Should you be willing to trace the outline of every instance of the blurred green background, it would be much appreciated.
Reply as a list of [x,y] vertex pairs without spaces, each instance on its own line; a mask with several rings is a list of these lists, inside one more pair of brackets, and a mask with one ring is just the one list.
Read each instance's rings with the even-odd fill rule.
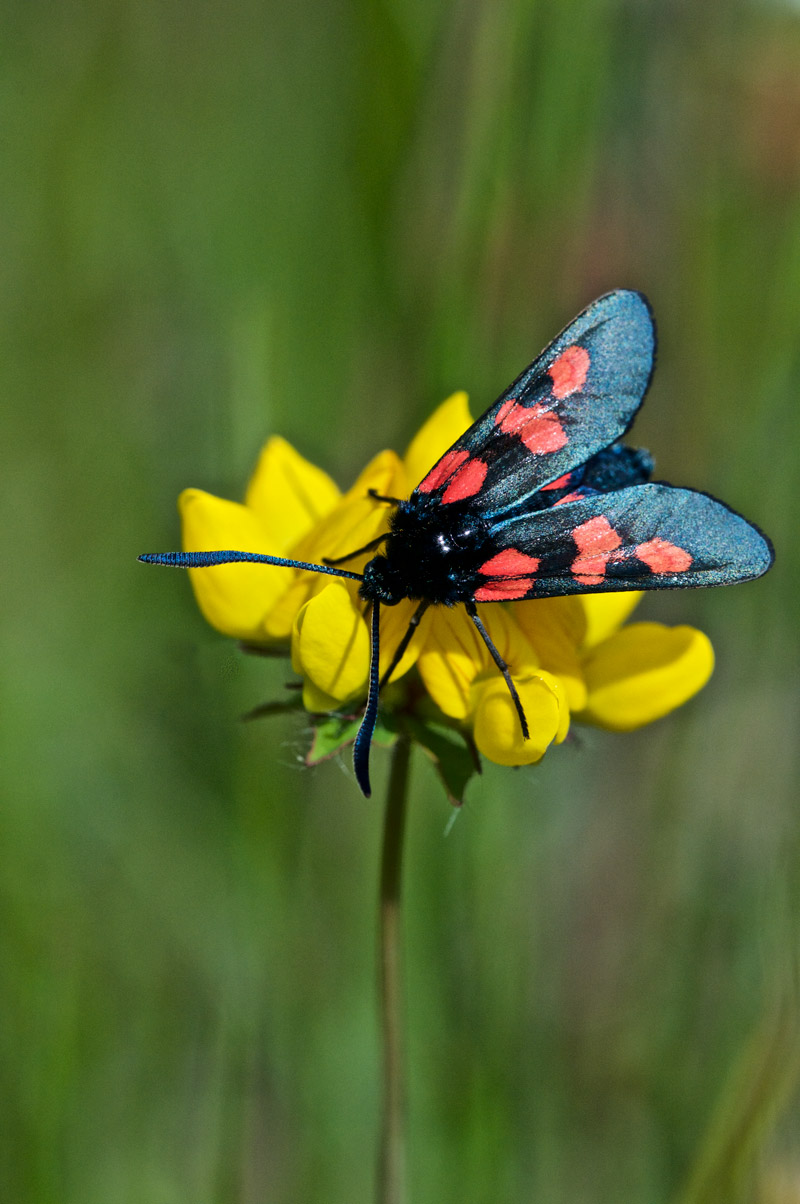
[[302,770],[302,721],[240,725],[240,713],[283,690],[284,666],[248,660],[202,623],[184,576],[142,569],[135,555],[179,546],[175,496],[187,484],[239,498],[264,437],[279,431],[345,485],[378,448],[399,448],[445,394],[466,387],[478,412],[583,304],[615,285],[642,288],[654,304],[661,335],[659,371],[634,435],[657,455],[659,476],[716,493],[765,527],[779,551],[770,577],[733,590],[648,598],[641,615],[704,626],[716,645],[719,667],[707,690],[681,712],[633,736],[584,730],[532,772],[487,768],[447,838],[448,807],[424,758],[415,758],[406,881],[413,1204],[800,1202],[798,931],[800,914],[796,502],[800,380],[800,7],[791,4],[669,0],[296,0],[295,4],[177,0],[7,1],[0,19],[0,379],[4,515],[0,847],[0,1199],[18,1204],[336,1204],[370,1199],[378,1105],[374,986],[375,898],[385,753],[376,754],[377,801],[360,798],[345,761]]

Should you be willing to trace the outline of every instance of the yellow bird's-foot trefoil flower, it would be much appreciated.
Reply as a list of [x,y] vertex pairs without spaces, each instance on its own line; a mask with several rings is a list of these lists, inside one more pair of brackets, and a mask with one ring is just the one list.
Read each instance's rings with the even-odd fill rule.
[[[460,605],[428,607],[397,664],[391,665],[418,604],[407,599],[380,609],[380,676],[393,667],[383,696],[376,740],[389,745],[403,729],[431,756],[452,802],[460,802],[465,785],[483,757],[509,767],[540,761],[550,745],[565,740],[572,720],[623,732],[653,721],[688,700],[706,683],[713,669],[713,651],[706,635],[690,627],[670,628],[654,622],[625,623],[642,594],[629,592],[488,603],[476,607],[479,618],[506,667],[527,721],[528,739],[523,738],[519,715],[507,685],[474,622]],[[318,564],[347,557],[341,568],[359,575],[388,529],[393,507],[382,499],[404,499],[471,423],[465,393],[457,393],[443,403],[413,439],[403,458],[388,450],[375,456],[346,493],[281,438],[273,436],[264,447],[241,504],[195,489],[186,489],[179,498],[184,553],[210,553],[237,549],[281,560]],[[370,622],[357,579],[247,562],[189,568],[191,582],[200,611],[217,630],[252,648],[286,649],[302,686],[302,705],[312,715],[315,732],[306,761],[315,763],[355,740],[370,682]]]
[[268,441],[241,505],[192,489],[181,495],[184,553],[143,555],[145,561],[189,568],[198,603],[210,624],[250,646],[272,645],[289,649],[305,708],[316,717],[311,763],[353,740],[355,777],[365,795],[370,795],[369,752],[384,690],[382,734],[390,741],[401,733],[404,755],[411,736],[429,751],[456,802],[479,755],[512,767],[532,763],[568,734],[571,718],[624,732],[665,715],[701,688],[714,668],[711,645],[698,630],[649,622],[624,624],[641,590],[725,585],[754,579],[768,570],[774,558],[770,542],[755,526],[707,494],[650,480],[653,464],[648,452],[620,444],[647,390],[654,366],[655,330],[651,307],[640,293],[618,289],[591,303],[472,425],[462,392],[445,402],[413,440],[402,461],[392,450],[377,454],[346,493],[279,438]]

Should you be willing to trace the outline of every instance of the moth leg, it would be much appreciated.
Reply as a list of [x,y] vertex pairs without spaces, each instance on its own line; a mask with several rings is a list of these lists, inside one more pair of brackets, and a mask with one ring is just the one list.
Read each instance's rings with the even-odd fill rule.
[[386,671],[382,676],[380,682],[381,690],[385,686],[402,658],[420,622],[423,615],[428,608],[430,604],[427,600],[422,600],[412,616],[407,629],[396,649],[390,664]]
[[384,533],[369,542],[360,548],[343,556],[336,558],[323,557],[322,562],[327,565],[332,566],[338,565],[346,562],[366,552],[371,551],[387,538],[388,533]]
[[508,666],[493,643],[478,613],[474,603],[470,602],[464,602],[467,612],[475,625],[495,663],[503,676],[518,714],[524,739],[529,739],[529,731],[527,721],[522,704],[511,677]]
[[401,504],[402,499],[397,498],[380,494],[374,489],[369,489],[367,492],[370,497],[374,500],[395,505]]

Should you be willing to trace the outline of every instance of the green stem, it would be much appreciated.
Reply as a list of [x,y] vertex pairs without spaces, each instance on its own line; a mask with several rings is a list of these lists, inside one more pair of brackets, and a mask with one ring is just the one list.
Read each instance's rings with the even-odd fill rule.
[[382,1052],[382,1115],[378,1170],[377,1204],[403,1204],[405,1197],[405,1080],[401,977],[401,886],[403,841],[406,813],[408,777],[411,743],[408,737],[401,734],[394,747],[384,820],[379,913],[380,1016]]

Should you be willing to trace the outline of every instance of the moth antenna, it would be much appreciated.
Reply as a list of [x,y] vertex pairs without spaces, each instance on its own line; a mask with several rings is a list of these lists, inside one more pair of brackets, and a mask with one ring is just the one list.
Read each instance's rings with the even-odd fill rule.
[[156,553],[139,555],[138,560],[144,563],[183,568],[199,568],[239,562],[260,563],[281,567],[287,567],[360,581],[364,580],[360,574],[326,565],[306,562],[261,554],[230,550],[226,551],[179,553]]
[[379,638],[380,604],[376,599],[373,603],[371,623],[371,654],[368,696],[364,715],[354,744],[353,762],[356,779],[365,797],[369,798],[371,794],[369,771],[369,757],[371,742],[377,720],[380,683],[379,660]]

